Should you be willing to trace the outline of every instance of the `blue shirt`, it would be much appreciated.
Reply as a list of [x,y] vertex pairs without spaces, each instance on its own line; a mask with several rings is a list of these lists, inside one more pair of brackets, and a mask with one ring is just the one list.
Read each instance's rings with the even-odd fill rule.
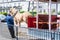
[[[13,27],[14,25],[14,21],[12,16],[9,14],[8,14],[6,18],[6,20],[8,27],[9,28]],[[12,26],[12,25],[13,25],[13,26]]]

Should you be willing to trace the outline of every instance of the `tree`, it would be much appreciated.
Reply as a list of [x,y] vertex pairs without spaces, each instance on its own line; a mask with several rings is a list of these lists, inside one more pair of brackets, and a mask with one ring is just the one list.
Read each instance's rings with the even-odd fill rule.
[[52,12],[52,14],[55,14],[55,9],[53,9]]
[[58,15],[60,15],[60,11],[59,10]]

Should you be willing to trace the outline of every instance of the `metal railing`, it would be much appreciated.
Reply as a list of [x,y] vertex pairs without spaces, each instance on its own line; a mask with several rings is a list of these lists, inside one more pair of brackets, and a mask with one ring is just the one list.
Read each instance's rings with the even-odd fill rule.
[[[56,31],[50,30],[52,31],[40,29],[32,28],[23,27],[19,27],[15,25],[14,25],[16,29],[16,40],[19,40],[19,38],[24,38],[28,40],[60,40],[60,30],[54,30]],[[1,23],[4,25],[7,25],[5,24]],[[13,26],[13,25],[12,24],[12,26]]]

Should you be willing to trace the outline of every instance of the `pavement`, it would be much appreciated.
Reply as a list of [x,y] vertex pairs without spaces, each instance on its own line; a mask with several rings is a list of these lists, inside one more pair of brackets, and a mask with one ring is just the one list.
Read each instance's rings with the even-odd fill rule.
[[[7,25],[2,25],[4,24],[0,23],[0,40],[13,40],[10,35],[9,31],[7,27]],[[15,40],[15,39],[14,38],[14,40]]]
[[[7,23],[0,23],[0,40],[17,40],[16,38],[11,38],[8,28],[6,24]],[[31,39],[27,39],[31,37],[21,34],[20,34],[20,36],[18,40],[25,40],[29,40]],[[16,32],[16,29],[15,30]],[[23,29],[23,31],[24,31],[24,30]],[[22,37],[22,35],[23,35],[23,36]],[[32,36],[32,38],[33,38],[33,37]]]
[[[16,38],[11,38],[8,28],[6,24],[7,23],[0,23],[0,40],[16,40]],[[20,40],[25,40],[27,39],[21,38],[17,39]]]
[[[6,23],[0,23],[0,40],[17,40],[16,38],[11,38],[8,28]],[[29,34],[28,31],[28,29],[22,28],[20,27],[18,31],[20,31],[18,33],[19,37],[18,35],[18,40],[39,40],[43,40],[45,39],[40,39],[36,37],[30,36],[32,35],[27,35],[25,34]],[[24,26],[27,27],[24,22],[23,24],[22,22],[21,26],[24,27]],[[15,31],[16,34],[16,27],[14,27]]]

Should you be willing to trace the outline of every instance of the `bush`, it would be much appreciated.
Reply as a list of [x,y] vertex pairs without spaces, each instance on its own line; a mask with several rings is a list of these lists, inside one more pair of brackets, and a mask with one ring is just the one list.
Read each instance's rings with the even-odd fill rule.
[[3,15],[7,16],[7,12],[3,12]]
[[24,11],[20,11],[20,13],[24,13]]
[[38,12],[30,12],[34,17],[37,13]]
[[0,12],[1,15],[3,13],[1,12]]
[[0,12],[0,14],[2,14],[6,16],[7,16],[7,12]]
[[60,11],[59,10],[58,15],[60,15]]

